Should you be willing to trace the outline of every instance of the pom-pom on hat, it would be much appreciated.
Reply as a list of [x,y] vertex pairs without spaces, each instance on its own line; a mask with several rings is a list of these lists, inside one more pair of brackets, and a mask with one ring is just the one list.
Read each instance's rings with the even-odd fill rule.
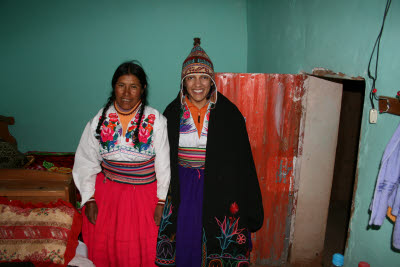
[[212,62],[204,50],[200,46],[200,38],[194,38],[194,46],[188,56],[184,61],[182,67],[182,71],[181,78],[183,79],[187,76],[191,74],[205,74],[209,75],[214,80],[214,70]]

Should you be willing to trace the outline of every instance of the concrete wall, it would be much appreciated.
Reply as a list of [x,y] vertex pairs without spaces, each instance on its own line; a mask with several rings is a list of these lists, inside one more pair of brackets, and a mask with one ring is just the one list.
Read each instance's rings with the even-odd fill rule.
[[9,128],[17,140],[21,151],[33,150],[52,151],[75,151],[85,124],[105,103],[111,89],[110,82],[116,67],[125,60],[138,59],[142,64],[149,77],[149,104],[162,111],[177,94],[179,90],[181,65],[193,46],[193,37],[202,37],[202,46],[213,60],[216,71],[233,72],[245,72],[247,68],[247,2],[243,0],[225,0],[217,1],[205,0],[200,3],[192,0],[186,1],[173,0],[165,1],[154,0],[142,1],[51,1],[5,0],[0,2],[0,84],[1,88],[0,107],[0,115],[15,116],[16,125]]
[[[310,71],[315,67],[323,67],[352,76],[363,76],[366,80],[367,96],[372,82],[367,77],[368,62],[375,41],[380,29],[386,1],[376,0],[339,0],[335,1],[321,0],[275,0],[271,1],[253,0],[248,2],[248,72],[285,73],[297,73],[302,70]],[[359,261],[367,261],[373,266],[399,266],[400,254],[391,249],[391,237],[393,225],[387,220],[380,230],[367,229],[369,217],[368,209],[374,191],[379,165],[385,146],[399,123],[400,117],[386,114],[379,115],[377,125],[368,124],[368,114],[371,107],[367,97],[364,103],[364,110],[361,133],[361,141],[359,154],[357,190],[355,194],[354,212],[350,224],[350,237],[345,254],[345,266],[357,266]],[[398,47],[400,40],[399,28],[400,24],[400,2],[393,1],[385,26],[380,48],[378,78],[376,86],[380,95],[394,96],[399,89],[398,76],[400,65],[400,54]]]

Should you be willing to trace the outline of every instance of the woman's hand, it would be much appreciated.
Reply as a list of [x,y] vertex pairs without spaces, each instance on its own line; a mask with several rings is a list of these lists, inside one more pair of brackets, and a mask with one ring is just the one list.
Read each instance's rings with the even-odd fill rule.
[[154,216],[154,220],[156,225],[159,226],[161,221],[162,214],[164,206],[164,204],[157,204],[155,209]]
[[96,202],[94,201],[90,201],[85,204],[85,214],[90,223],[95,224],[97,219],[98,212],[98,208]]

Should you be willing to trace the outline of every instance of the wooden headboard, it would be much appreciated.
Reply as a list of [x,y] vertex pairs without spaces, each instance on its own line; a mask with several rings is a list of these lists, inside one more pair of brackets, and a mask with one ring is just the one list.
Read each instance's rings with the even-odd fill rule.
[[[41,170],[33,170],[21,168],[19,169],[0,169],[0,196],[4,196],[10,199],[20,200],[26,202],[47,202],[56,200],[60,198],[71,203],[75,206],[76,204],[76,188],[73,181],[71,173],[59,173]],[[15,122],[13,117],[0,116],[0,139],[13,144],[17,143],[15,138],[9,133],[8,126],[14,124]]]
[[7,117],[0,115],[0,139],[4,140],[7,142],[11,143],[16,144],[16,140],[9,132],[8,126],[10,125],[14,125],[15,121],[13,117]]

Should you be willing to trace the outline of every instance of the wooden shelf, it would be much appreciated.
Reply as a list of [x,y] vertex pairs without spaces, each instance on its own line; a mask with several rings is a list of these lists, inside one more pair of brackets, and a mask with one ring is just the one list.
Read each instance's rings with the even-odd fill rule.
[[399,99],[385,96],[379,96],[379,112],[382,113],[387,113],[391,114],[398,115],[400,116],[400,103]]

